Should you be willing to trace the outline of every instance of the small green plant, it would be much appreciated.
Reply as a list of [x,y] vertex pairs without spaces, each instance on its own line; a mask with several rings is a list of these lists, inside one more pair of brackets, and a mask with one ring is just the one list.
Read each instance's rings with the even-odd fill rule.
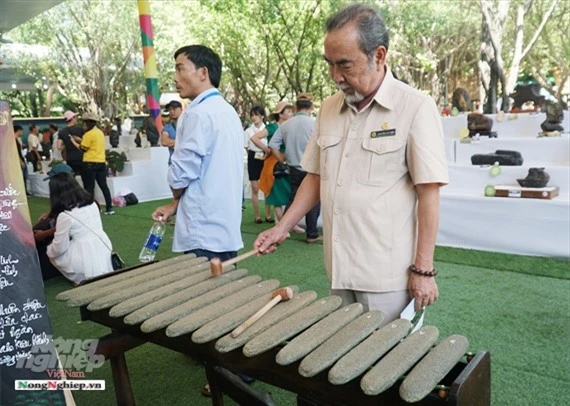
[[53,159],[49,164],[48,167],[52,168],[57,165],[59,164],[63,164],[66,162],[62,160]]
[[114,176],[119,172],[123,171],[124,167],[124,163],[128,160],[124,152],[119,152],[110,150],[106,150],[106,156],[107,168],[111,170]]

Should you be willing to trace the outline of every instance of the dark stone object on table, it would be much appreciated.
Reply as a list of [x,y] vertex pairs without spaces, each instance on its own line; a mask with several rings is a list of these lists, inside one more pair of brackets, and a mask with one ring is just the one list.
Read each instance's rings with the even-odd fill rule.
[[529,168],[529,171],[527,177],[523,179],[517,179],[518,184],[523,187],[540,188],[545,187],[548,183],[550,179],[550,175],[545,171],[545,168]]
[[520,152],[516,151],[506,150],[496,150],[495,153],[485,154],[475,154],[471,156],[471,161],[472,165],[493,165],[497,163],[502,166],[519,166],[523,164],[523,158]]
[[563,108],[560,103],[557,103],[548,101],[545,105],[545,109],[546,117],[545,121],[541,123],[541,129],[545,132],[549,132],[558,131],[562,132],[564,129],[561,124],[564,117]]
[[487,136],[491,138],[497,137],[497,133],[492,131],[493,121],[491,118],[479,113],[471,113],[467,116],[469,135],[470,138],[478,134],[481,136]]

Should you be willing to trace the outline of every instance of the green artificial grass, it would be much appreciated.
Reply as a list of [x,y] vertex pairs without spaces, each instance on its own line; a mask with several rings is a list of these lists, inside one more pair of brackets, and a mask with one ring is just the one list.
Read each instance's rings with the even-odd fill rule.
[[534,275],[538,275],[562,279],[570,279],[570,262],[566,259],[518,255],[513,255],[494,252],[489,252],[467,249],[444,247],[436,247],[435,260],[442,262],[475,266],[477,267],[501,270]]
[[[425,325],[435,325],[440,331],[440,340],[451,334],[463,334],[470,340],[469,351],[490,350],[492,362],[492,399],[494,405],[561,405],[570,403],[568,387],[570,376],[568,341],[569,336],[570,288],[567,260],[520,256],[438,247],[436,251],[436,266],[440,271],[438,279],[440,299],[427,310]],[[210,405],[210,401],[199,393],[205,381],[203,368],[190,358],[152,344],[146,344],[126,353],[134,393],[138,405]],[[246,259],[239,265],[266,279],[278,278],[283,286],[294,284],[305,290],[316,290],[320,298],[328,295],[328,280],[325,274],[322,257],[322,245],[308,245],[303,242],[304,235],[293,234],[274,254]],[[150,215],[155,208],[168,201],[145,203],[118,209],[115,216],[103,217],[104,226],[115,247],[128,265],[134,265],[152,222]],[[46,295],[54,336],[75,339],[97,338],[108,333],[108,329],[91,322],[81,322],[78,309],[70,308],[54,299],[57,293],[69,288],[69,284],[62,277],[45,282]],[[78,405],[109,405],[115,403],[113,383],[109,363],[105,364],[87,375],[86,379],[105,379],[107,387],[104,392],[73,392]],[[250,248],[258,233],[270,227],[268,223],[256,224],[248,201],[241,228],[246,250]],[[295,394],[256,381],[254,387],[270,391],[278,405],[295,405]],[[31,197],[29,201],[31,216],[34,220],[49,207],[49,200]],[[159,260],[174,256],[170,250],[173,227],[168,225],[164,240],[157,255]]]

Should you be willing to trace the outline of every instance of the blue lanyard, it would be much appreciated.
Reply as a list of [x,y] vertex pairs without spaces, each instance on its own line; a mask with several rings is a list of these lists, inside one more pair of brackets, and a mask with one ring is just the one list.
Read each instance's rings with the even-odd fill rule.
[[207,99],[214,96],[220,96],[222,95],[218,92],[220,91],[216,91],[216,92],[211,93],[207,95],[196,104],[198,105]]

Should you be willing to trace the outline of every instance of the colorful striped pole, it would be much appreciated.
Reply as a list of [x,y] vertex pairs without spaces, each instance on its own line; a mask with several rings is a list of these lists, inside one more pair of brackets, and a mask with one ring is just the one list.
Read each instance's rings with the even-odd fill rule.
[[149,0],[138,0],[139,17],[144,63],[144,72],[146,83],[146,95],[148,112],[153,118],[160,135],[163,127],[161,114],[161,110],[159,102],[160,96],[157,73],[156,56],[153,41],[153,33],[151,20],[150,5]]

